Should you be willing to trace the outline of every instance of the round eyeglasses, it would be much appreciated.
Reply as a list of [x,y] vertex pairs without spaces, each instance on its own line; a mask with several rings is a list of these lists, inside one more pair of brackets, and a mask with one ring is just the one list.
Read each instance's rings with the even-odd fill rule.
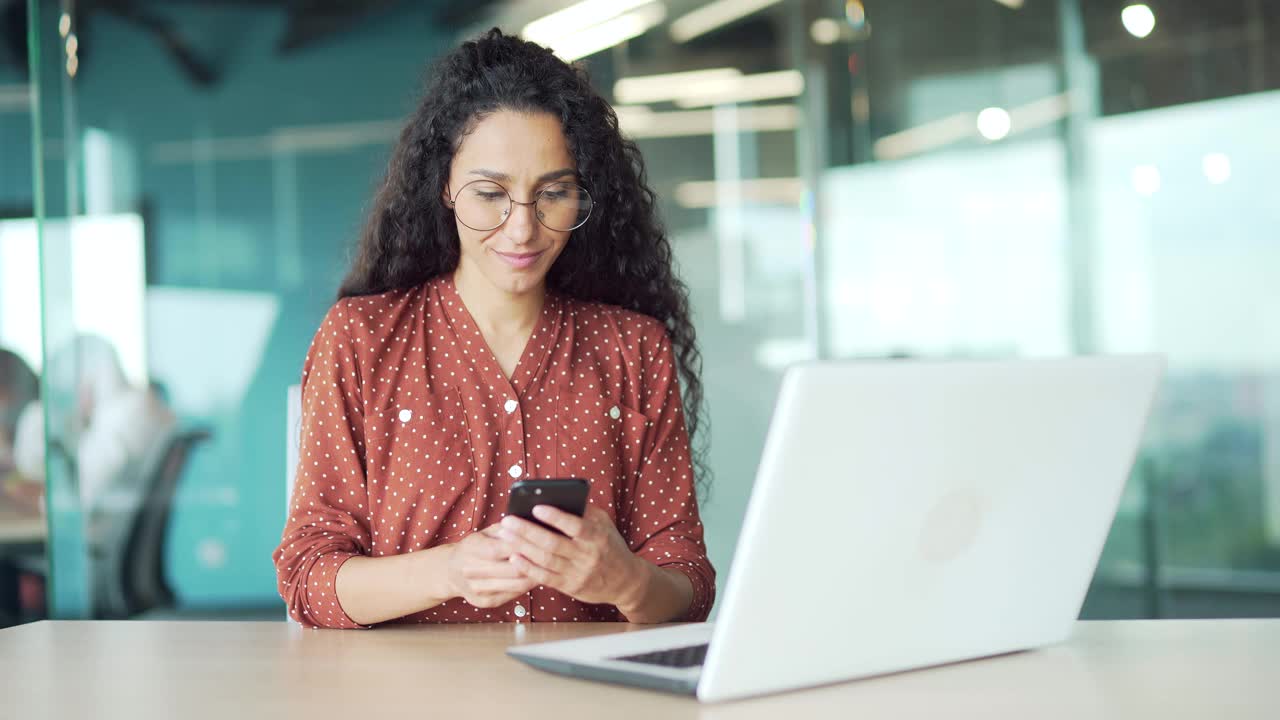
[[519,202],[514,200],[503,186],[490,180],[477,180],[463,185],[450,201],[457,218],[464,226],[477,231],[487,231],[496,229],[504,223],[510,215],[513,205],[534,206],[535,216],[542,225],[554,231],[570,231],[582,226],[588,219],[593,207],[593,201],[586,189],[576,184],[567,182],[555,182],[539,190],[532,202]]

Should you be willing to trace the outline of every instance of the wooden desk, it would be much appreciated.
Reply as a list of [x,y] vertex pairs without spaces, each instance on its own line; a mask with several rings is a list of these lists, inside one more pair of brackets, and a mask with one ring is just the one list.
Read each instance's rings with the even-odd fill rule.
[[27,546],[41,544],[46,540],[47,530],[45,517],[41,514],[31,512],[13,507],[5,498],[0,497],[0,546]]
[[0,631],[0,695],[5,718],[185,718],[428,719],[647,718],[759,718],[799,720],[815,717],[872,718],[1276,718],[1280,712],[1280,620],[1254,621],[1152,621],[1080,623],[1072,642],[1048,649],[721,705],[703,706],[690,699],[557,677],[528,668],[502,654],[508,644],[628,630],[626,625],[505,625],[384,628],[368,631],[307,631],[287,623],[43,622]]

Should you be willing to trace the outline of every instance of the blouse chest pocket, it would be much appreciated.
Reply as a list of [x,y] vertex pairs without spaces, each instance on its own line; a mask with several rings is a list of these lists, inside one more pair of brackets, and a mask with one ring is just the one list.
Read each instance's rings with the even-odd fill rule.
[[641,466],[649,424],[644,414],[604,395],[594,388],[580,389],[566,388],[561,395],[559,418],[560,462],[562,474],[586,478],[591,484],[593,501],[606,507],[611,506],[624,495]]
[[395,425],[394,444],[388,476],[388,486],[399,485],[400,491],[391,490],[391,501],[402,496],[409,509],[423,520],[423,525],[436,528],[433,541],[439,542],[467,534],[475,527],[477,505],[473,458],[468,417],[457,390],[451,389],[432,395],[430,401],[394,409],[392,413]]
[[420,435],[425,442],[421,447],[422,455],[440,464],[466,470],[469,476],[472,463],[468,416],[457,390],[451,389],[437,395],[431,404],[424,409]]

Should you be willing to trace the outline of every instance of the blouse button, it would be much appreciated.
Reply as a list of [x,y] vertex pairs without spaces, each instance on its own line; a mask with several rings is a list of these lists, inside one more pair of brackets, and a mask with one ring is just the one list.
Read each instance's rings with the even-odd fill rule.
[[509,468],[508,473],[512,478],[518,478],[523,472],[519,464],[514,464]]
[[520,604],[515,604],[513,611],[517,618],[522,618],[526,616],[527,612],[526,608]]
[[505,411],[509,414],[514,412],[518,406],[518,402],[513,399],[508,399],[504,405]]
[[399,413],[399,419],[403,422],[409,422],[412,418],[413,414],[411,410],[407,409],[402,409]]
[[610,418],[617,420],[621,414],[620,410],[618,406],[614,406],[610,408],[609,413]]

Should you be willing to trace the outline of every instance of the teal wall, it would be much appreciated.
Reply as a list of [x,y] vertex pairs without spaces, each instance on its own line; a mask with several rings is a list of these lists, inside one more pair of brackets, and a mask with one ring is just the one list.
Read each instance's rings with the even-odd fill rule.
[[[211,428],[214,438],[197,452],[178,492],[166,563],[183,606],[261,605],[277,602],[270,554],[278,540],[285,513],[285,387],[297,382],[307,345],[334,295],[367,203],[384,166],[394,129],[339,148],[303,151],[286,160],[261,145],[267,134],[285,127],[399,121],[414,105],[426,65],[453,38],[430,26],[425,12],[405,5],[404,9],[363,21],[333,39],[283,57],[274,49],[287,23],[282,13],[244,9],[170,8],[164,12],[223,73],[215,88],[193,86],[153,36],[112,16],[95,13],[81,31],[82,64],[75,82],[75,116],[80,127],[106,130],[112,142],[111,181],[118,211],[141,209],[147,222],[148,284],[169,300],[167,312],[150,305],[148,348],[153,378],[168,390],[184,423]],[[30,137],[21,137],[27,115],[0,114],[0,146],[7,165],[0,181],[0,207],[30,204],[30,172],[11,172],[7,160],[14,148],[30,153]],[[261,347],[231,341],[194,356],[183,350],[217,336],[217,323],[240,316],[268,324]],[[235,396],[197,402],[204,387],[239,387]],[[229,383],[224,376],[240,364],[252,369],[248,377]],[[197,139],[210,142],[192,158],[190,142]],[[198,314],[174,314],[173,307],[199,307]]]
[[[28,108],[0,101],[0,213],[28,209],[32,204],[33,179],[32,172],[31,119]],[[0,65],[0,96],[7,98],[25,84],[25,78],[13,67]]]

